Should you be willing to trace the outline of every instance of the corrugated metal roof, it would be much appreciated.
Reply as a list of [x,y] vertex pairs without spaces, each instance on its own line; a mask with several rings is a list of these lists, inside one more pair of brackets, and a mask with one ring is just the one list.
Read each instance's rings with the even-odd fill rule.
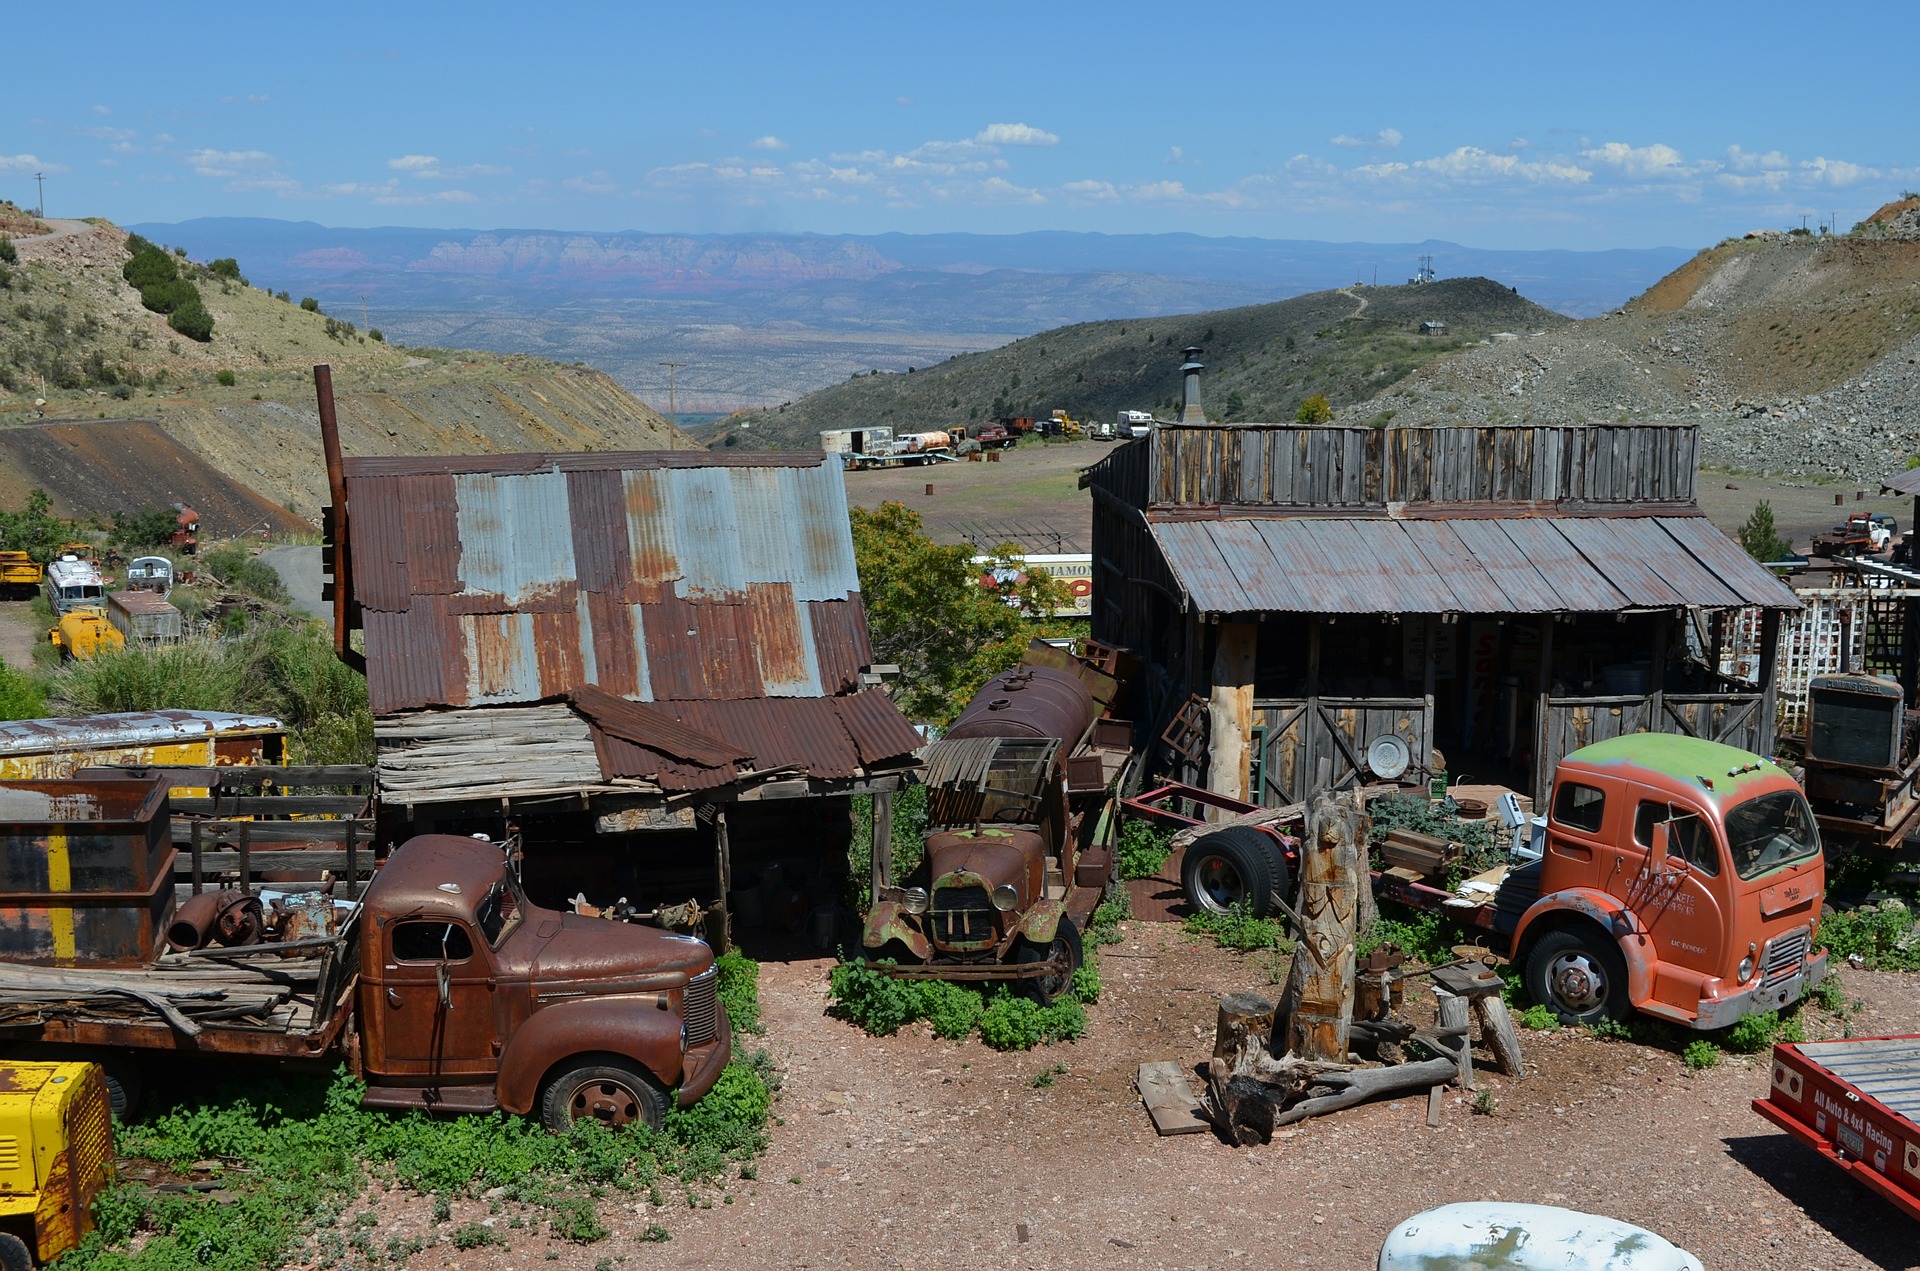
[[1798,608],[1798,602],[1788,588],[1700,517],[1543,517],[1434,520],[1371,518],[1231,518],[1153,522],[1153,538],[1195,607],[1204,612],[1427,613],[1524,613],[1603,612],[1684,606]]
[[377,716],[422,707],[549,701],[587,683],[641,701],[817,697],[850,692],[871,655],[851,543],[842,471],[822,455],[728,455],[646,453],[349,460],[346,469],[354,587],[366,633],[370,697]]
[[1912,496],[1920,496],[1920,468],[1915,468],[1884,479],[1881,484],[1881,492],[1894,493]]
[[170,710],[0,722],[0,754],[37,752],[45,749],[148,745],[230,733],[281,729],[283,723],[275,717],[229,712]]

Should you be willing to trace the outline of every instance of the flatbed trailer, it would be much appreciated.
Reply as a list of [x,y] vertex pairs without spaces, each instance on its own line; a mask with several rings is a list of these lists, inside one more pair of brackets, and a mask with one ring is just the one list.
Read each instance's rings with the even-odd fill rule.
[[1769,1095],[1753,1103],[1755,1111],[1878,1194],[1915,1221],[1920,1221],[1920,1034],[1817,1042],[1783,1043],[1775,1046]]

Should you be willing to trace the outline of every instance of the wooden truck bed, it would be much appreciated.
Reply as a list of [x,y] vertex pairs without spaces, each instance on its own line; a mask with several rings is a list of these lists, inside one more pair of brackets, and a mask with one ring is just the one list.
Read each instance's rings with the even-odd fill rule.
[[1770,1093],[1753,1104],[1757,1112],[1894,1204],[1910,1217],[1920,1221],[1920,1035],[1781,1044],[1775,1047]]

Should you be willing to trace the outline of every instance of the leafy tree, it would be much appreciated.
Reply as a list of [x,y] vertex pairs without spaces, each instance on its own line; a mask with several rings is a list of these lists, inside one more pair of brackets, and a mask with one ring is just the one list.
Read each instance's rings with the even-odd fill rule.
[[1033,636],[1069,630],[1065,624],[1027,614],[1051,614],[1067,602],[1067,588],[1041,572],[992,587],[980,581],[1016,553],[1004,547],[988,554],[988,562],[975,564],[976,549],[968,544],[937,544],[924,533],[922,517],[899,502],[885,502],[877,509],[853,509],[850,518],[864,604],[876,660],[901,666],[894,698],[908,716],[942,723],[951,718],[989,677],[1015,665]]
[[109,542],[116,546],[136,548],[168,544],[177,524],[176,514],[173,510],[150,507],[136,512],[116,512],[109,533]]
[[233,281],[244,281],[241,274],[236,258],[219,258],[208,263],[208,271],[215,276]]
[[376,342],[385,343],[385,338],[381,330],[377,328],[370,328],[368,332],[369,338]]
[[1324,394],[1316,393],[1303,400],[1296,414],[1296,423],[1314,425],[1328,423],[1333,417],[1333,410],[1330,403]]
[[1762,499],[1737,533],[1741,547],[1757,560],[1763,562],[1783,560],[1792,553],[1792,545],[1778,535],[1769,501]]
[[319,312],[320,305],[317,299],[309,296],[310,297],[303,297],[299,303],[301,309],[311,312]]
[[188,301],[179,305],[168,317],[168,325],[179,333],[202,343],[210,342],[215,321],[199,299],[196,291]]
[[216,381],[222,386],[231,387],[237,383],[237,377],[231,369],[222,369],[216,373]]
[[17,512],[0,510],[0,546],[10,550],[27,550],[34,560],[44,563],[52,558],[58,547],[70,537],[70,525],[50,515],[51,499],[44,490],[36,488],[29,493],[24,509]]

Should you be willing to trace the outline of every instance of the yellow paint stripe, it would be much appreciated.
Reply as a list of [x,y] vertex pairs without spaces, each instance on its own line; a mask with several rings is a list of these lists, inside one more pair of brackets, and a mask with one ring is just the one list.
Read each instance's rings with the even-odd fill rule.
[[55,894],[50,915],[53,949],[56,961],[69,962],[75,960],[76,944],[73,908],[61,904],[60,893],[71,892],[71,868],[67,836],[58,832],[49,834],[47,841],[48,879],[49,891]]

